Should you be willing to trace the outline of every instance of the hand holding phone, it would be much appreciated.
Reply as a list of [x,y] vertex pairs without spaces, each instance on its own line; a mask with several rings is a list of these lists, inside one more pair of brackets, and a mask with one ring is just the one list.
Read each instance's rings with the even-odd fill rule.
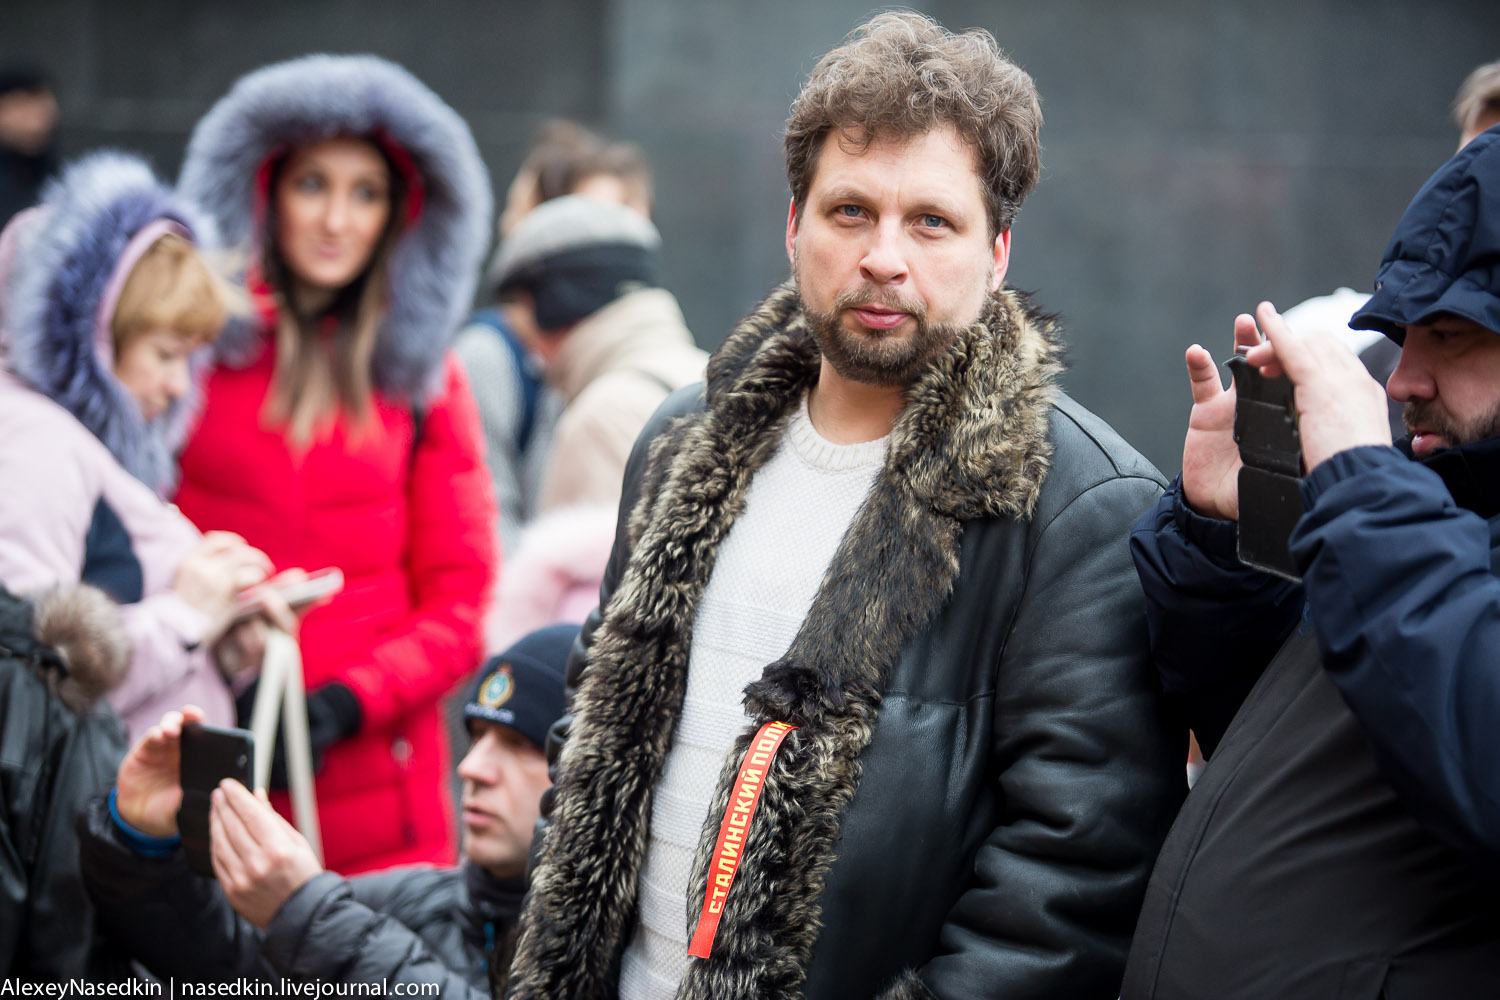
[[152,837],[164,838],[177,835],[177,812],[181,804],[180,767],[180,736],[185,723],[202,723],[204,716],[203,710],[195,705],[186,705],[179,711],[169,711],[137,741],[121,762],[116,778],[116,808],[120,818],[132,828]]
[[181,736],[179,780],[183,797],[177,815],[177,825],[190,870],[200,875],[213,876],[210,841],[210,796],[224,778],[236,779],[248,789],[253,783],[254,736],[248,730],[217,727],[191,722],[183,725]]
[[328,567],[309,574],[301,574],[296,571],[288,571],[243,592],[236,601],[231,617],[229,628],[262,613],[262,591],[268,590],[277,594],[293,612],[302,612],[342,591],[344,576],[338,567]]
[[1234,378],[1237,397],[1233,435],[1243,464],[1238,473],[1238,555],[1241,563],[1294,580],[1301,579],[1289,548],[1289,538],[1303,512],[1301,501],[1302,449],[1292,383],[1284,376],[1269,378],[1256,369],[1241,352],[1226,362]]

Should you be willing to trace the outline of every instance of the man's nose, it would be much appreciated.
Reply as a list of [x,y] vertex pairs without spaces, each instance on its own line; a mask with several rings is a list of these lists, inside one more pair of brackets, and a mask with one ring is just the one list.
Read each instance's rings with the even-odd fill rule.
[[906,277],[908,269],[905,256],[904,234],[898,221],[883,221],[871,230],[869,241],[860,264],[863,275],[872,282],[882,284],[898,282]]
[[1436,397],[1436,386],[1425,360],[1423,347],[1417,337],[1408,336],[1397,365],[1387,381],[1387,394],[1395,401],[1404,403],[1415,400],[1428,400]]

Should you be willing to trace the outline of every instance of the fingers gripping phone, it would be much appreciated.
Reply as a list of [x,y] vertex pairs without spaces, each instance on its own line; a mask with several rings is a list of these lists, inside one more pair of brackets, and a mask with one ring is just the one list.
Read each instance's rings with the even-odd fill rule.
[[195,723],[185,723],[182,730],[180,749],[179,779],[183,795],[177,815],[178,828],[189,868],[197,874],[212,877],[209,825],[210,795],[224,778],[234,778],[249,788],[253,787],[254,737],[249,730],[217,727]]
[[[337,593],[342,589],[344,582],[342,571],[335,566],[314,572],[299,580],[284,582],[271,581],[265,584],[278,592],[293,611],[299,611],[314,603]],[[237,624],[259,614],[259,607],[255,595],[251,594],[238,599],[231,616],[231,624]]]
[[1239,353],[1227,361],[1236,389],[1234,436],[1242,463],[1238,476],[1238,557],[1242,563],[1293,580],[1301,579],[1289,549],[1289,538],[1303,512],[1300,493],[1302,465],[1300,436],[1292,383],[1284,376],[1266,378]]

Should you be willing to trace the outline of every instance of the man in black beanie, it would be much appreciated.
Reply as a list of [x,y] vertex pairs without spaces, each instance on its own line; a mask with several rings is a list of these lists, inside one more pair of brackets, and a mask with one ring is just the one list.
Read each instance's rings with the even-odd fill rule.
[[538,495],[537,512],[587,505],[617,507],[624,469],[634,441],[652,413],[671,391],[702,379],[708,355],[695,345],[673,294],[658,286],[659,235],[650,221],[631,208],[583,195],[572,195],[546,202],[522,219],[504,240],[491,268],[491,278],[501,302],[516,304],[517,332],[546,367],[547,378],[566,398]]
[[0,68],[0,229],[18,212],[37,204],[44,183],[56,170],[55,132],[59,113],[58,102],[47,74],[33,67],[13,65]]
[[186,982],[249,978],[303,982],[438,984],[442,996],[486,996],[508,967],[525,880],[527,854],[542,795],[550,785],[543,748],[548,728],[564,711],[563,667],[579,627],[562,624],[534,631],[485,664],[470,687],[463,714],[473,742],[457,769],[463,781],[463,863],[454,868],[414,867],[348,878],[323,870],[305,840],[260,797],[227,780],[213,794],[211,829],[217,885],[188,871],[175,834],[179,737],[183,722],[202,718],[196,707],[168,714],[126,757],[109,800],[98,800],[80,818],[84,879],[106,925],[130,956],[158,976]]

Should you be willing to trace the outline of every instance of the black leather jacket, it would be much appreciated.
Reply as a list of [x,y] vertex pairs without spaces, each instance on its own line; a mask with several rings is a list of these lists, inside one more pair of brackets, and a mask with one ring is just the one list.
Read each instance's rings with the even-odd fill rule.
[[129,977],[128,962],[96,925],[80,876],[73,818],[85,802],[111,783],[125,748],[125,728],[107,705],[78,697],[68,704],[55,692],[68,689],[66,669],[53,650],[33,636],[32,606],[0,588],[0,775],[0,979],[14,976],[29,981],[74,979],[111,980]]
[[[1115,997],[1151,864],[1184,794],[1185,733],[1167,723],[1148,657],[1143,603],[1127,549],[1129,525],[1162,491],[1160,476],[1099,419],[1060,394],[1040,417],[1051,447],[1049,468],[1029,517],[982,516],[963,522],[954,589],[933,620],[903,643],[883,687],[874,735],[858,754],[858,789],[838,820],[837,843],[817,901],[815,939],[798,994],[810,997]],[[585,738],[560,726],[561,784],[548,803],[554,826],[544,837],[511,981],[512,996],[612,996],[616,979],[606,970],[582,990],[554,955],[572,947],[584,962],[593,961],[582,940],[615,965],[635,916],[628,904],[610,909],[573,869],[585,862],[565,857],[571,838],[590,838],[587,820],[559,826],[559,815],[590,801],[613,803],[604,845],[637,834],[623,817],[637,810],[615,787],[584,788],[569,802],[570,768],[595,762],[600,730],[613,725],[629,739],[630,718],[602,717],[623,703],[612,677],[607,699],[591,689],[594,647],[609,629],[610,656],[629,629],[611,601],[632,560],[630,513],[641,493],[653,498],[674,487],[659,474],[677,441],[648,461],[654,437],[672,438],[672,418],[704,409],[701,389],[673,395],[645,431],[627,470],[621,524],[596,613],[586,622],[568,678],[592,712]],[[817,860],[794,853],[778,859],[754,927],[771,939],[807,926],[810,918],[781,900]],[[901,580],[868,580],[869,606],[901,599]],[[770,958],[738,968],[742,978],[783,976]],[[786,806],[788,825],[819,803],[805,797]],[[590,906],[605,909],[596,926],[567,921]],[[750,831],[754,843],[763,812],[779,808],[768,791]],[[787,702],[815,730],[819,709]],[[747,848],[739,879],[755,861]],[[719,939],[728,932],[733,890]],[[682,995],[699,995],[687,980]]]

